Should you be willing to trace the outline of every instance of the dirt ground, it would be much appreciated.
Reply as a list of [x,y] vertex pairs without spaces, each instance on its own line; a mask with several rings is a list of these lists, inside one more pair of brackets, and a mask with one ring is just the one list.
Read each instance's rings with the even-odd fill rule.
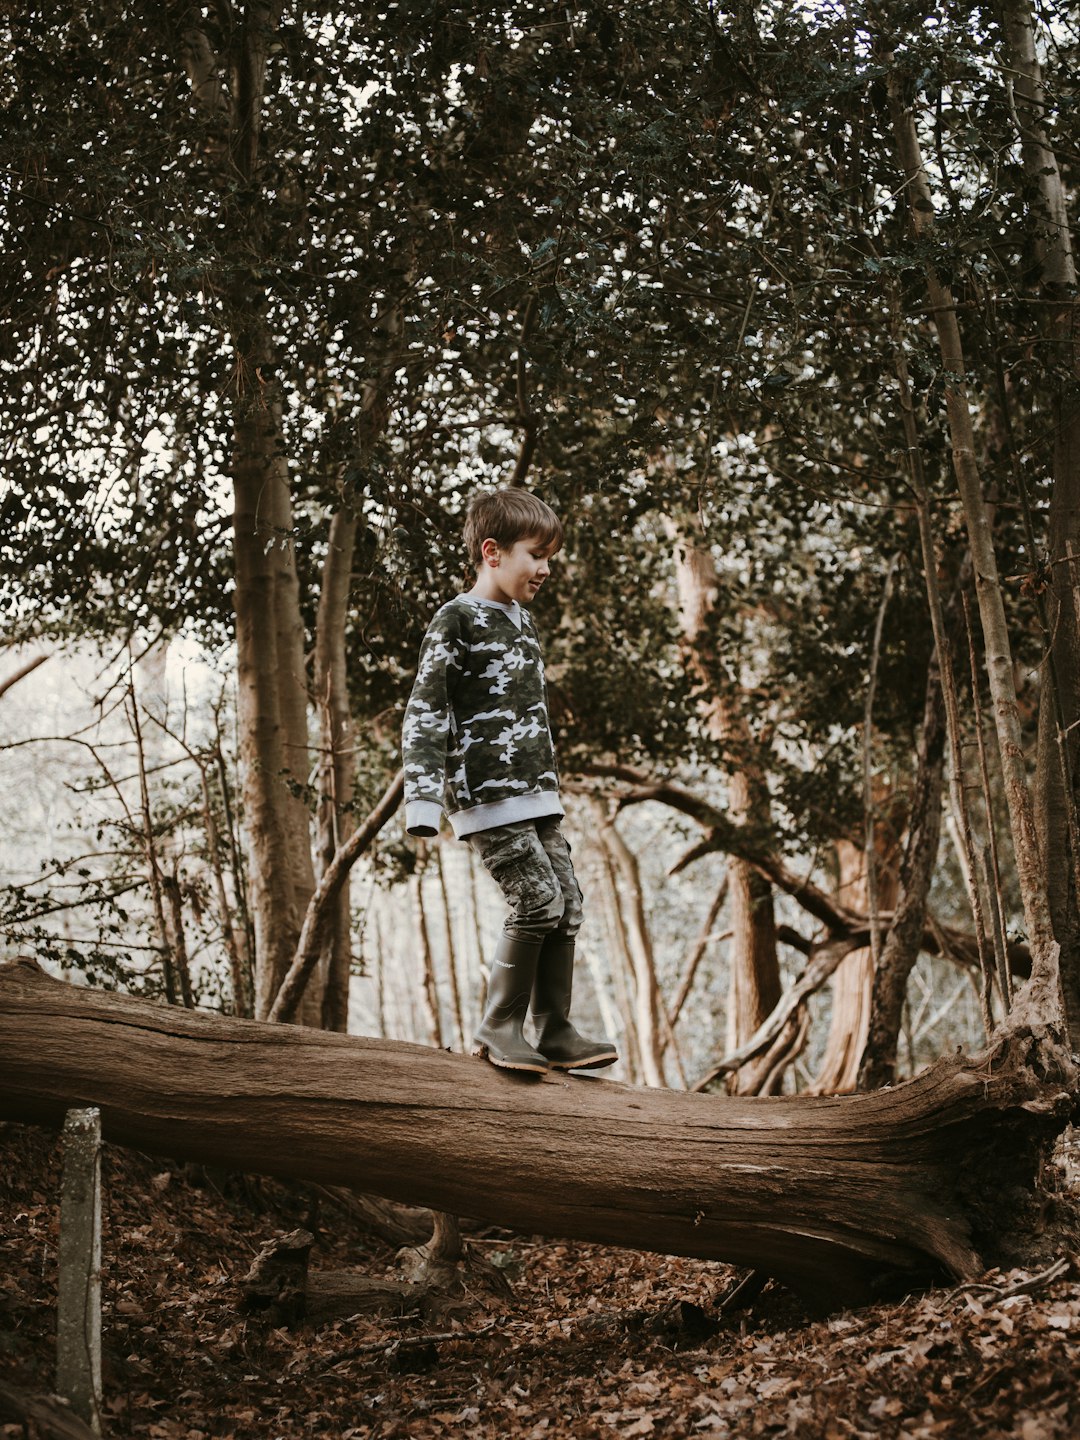
[[[722,1265],[479,1230],[467,1242],[513,1285],[512,1303],[467,1303],[443,1316],[347,1317],[319,1325],[242,1312],[242,1281],[263,1242],[303,1224],[316,1235],[313,1269],[360,1268],[374,1277],[396,1273],[394,1251],[366,1233],[342,1205],[299,1186],[201,1171],[110,1148],[105,1151],[103,1243],[104,1435],[176,1440],[285,1440],[312,1435],[358,1440],[467,1435],[555,1440],[565,1437],[823,1437],[1020,1437],[1029,1440],[1080,1435],[1080,1263],[1068,1254],[1057,1278],[1030,1271],[990,1272],[982,1283],[813,1319],[787,1294],[768,1286],[750,1310],[721,1315],[717,1304],[740,1276]],[[53,1385],[60,1158],[57,1137],[41,1130],[0,1125],[0,1379],[27,1392],[48,1392]],[[4,1440],[23,1435],[22,1426],[0,1426]]]

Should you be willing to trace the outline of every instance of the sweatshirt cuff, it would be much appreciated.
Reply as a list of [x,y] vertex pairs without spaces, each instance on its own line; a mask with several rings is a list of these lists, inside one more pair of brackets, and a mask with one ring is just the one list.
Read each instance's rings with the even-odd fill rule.
[[424,800],[414,800],[407,803],[405,813],[405,826],[408,834],[428,837],[437,835],[439,831],[443,807],[436,802]]

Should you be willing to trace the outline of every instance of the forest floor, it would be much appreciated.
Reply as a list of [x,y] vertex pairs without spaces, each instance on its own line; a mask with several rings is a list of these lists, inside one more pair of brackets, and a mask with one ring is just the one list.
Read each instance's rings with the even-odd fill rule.
[[[738,1277],[723,1265],[579,1244],[560,1244],[488,1229],[467,1238],[513,1284],[514,1301],[442,1316],[355,1317],[289,1326],[241,1309],[242,1281],[262,1243],[302,1224],[316,1235],[312,1267],[364,1269],[374,1276],[394,1274],[394,1252],[329,1199],[297,1185],[214,1174],[106,1147],[103,1231],[104,1435],[173,1440],[287,1440],[308,1435],[353,1440],[462,1436],[546,1440],[568,1437],[797,1437],[801,1440],[845,1440],[849,1437],[1066,1437],[1080,1435],[1080,1262],[1073,1256],[1058,1279],[1026,1271],[990,1272],[983,1283],[817,1318],[771,1286],[742,1314],[721,1315],[717,1304]],[[0,1379],[27,1392],[48,1392],[53,1384],[60,1158],[57,1136],[33,1129],[0,1124]],[[23,1435],[22,1427],[0,1425],[4,1440]]]

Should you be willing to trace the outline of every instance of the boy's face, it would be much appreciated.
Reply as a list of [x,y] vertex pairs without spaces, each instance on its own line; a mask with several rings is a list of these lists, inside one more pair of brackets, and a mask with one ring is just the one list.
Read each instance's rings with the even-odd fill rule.
[[550,573],[549,561],[554,553],[553,547],[547,546],[537,537],[528,537],[518,541],[511,548],[502,548],[493,540],[485,540],[482,549],[484,563],[477,583],[489,590],[487,597],[509,603],[516,601],[529,605]]

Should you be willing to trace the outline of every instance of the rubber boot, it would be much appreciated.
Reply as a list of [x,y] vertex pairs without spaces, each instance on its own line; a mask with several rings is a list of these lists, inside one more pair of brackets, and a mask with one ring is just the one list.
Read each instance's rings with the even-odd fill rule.
[[553,934],[546,939],[541,952],[532,993],[532,1018],[537,1030],[537,1046],[552,1069],[565,1070],[605,1067],[618,1059],[617,1049],[610,1041],[589,1039],[581,1036],[569,1021],[575,951],[575,939]]
[[524,1038],[523,1025],[527,1014],[542,941],[517,941],[503,934],[492,963],[484,1016],[474,1038],[475,1051],[500,1068],[542,1074],[546,1073],[548,1064],[543,1055]]

